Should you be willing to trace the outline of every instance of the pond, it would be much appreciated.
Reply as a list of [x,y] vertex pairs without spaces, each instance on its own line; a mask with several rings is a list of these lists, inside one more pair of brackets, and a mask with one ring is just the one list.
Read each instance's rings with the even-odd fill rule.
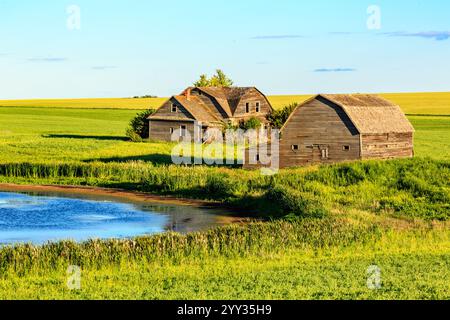
[[125,202],[105,197],[80,196],[52,193],[13,193],[0,191],[0,245],[23,243],[43,244],[50,241],[71,240],[79,242],[92,239],[128,238],[171,231],[183,233],[202,230],[226,223],[227,219],[214,209],[191,206],[162,204],[142,202]]

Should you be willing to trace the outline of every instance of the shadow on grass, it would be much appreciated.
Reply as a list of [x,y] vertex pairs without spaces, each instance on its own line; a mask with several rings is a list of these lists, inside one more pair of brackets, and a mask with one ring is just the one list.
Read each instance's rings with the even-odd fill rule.
[[125,137],[121,136],[105,136],[85,135],[81,135],[61,134],[45,134],[41,137],[48,138],[55,138],[76,139],[89,139],[105,141],[129,141],[129,139]]
[[[121,163],[141,161],[145,162],[149,162],[156,165],[170,165],[174,163],[170,154],[157,154],[151,154],[135,156],[119,157],[100,158],[94,159],[88,159],[83,161],[88,162],[103,162],[107,163],[114,162]],[[214,161],[210,159],[192,158],[190,162],[187,166],[202,165],[206,165],[206,163],[211,163]],[[225,164],[227,160],[223,160],[223,164],[219,164],[207,165],[213,167],[241,168],[243,164],[231,164],[233,165]]]

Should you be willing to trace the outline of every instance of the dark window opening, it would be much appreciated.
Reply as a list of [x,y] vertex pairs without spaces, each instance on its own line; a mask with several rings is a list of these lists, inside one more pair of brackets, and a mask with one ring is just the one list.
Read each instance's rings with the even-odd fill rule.
[[246,103],[246,113],[249,113],[250,111],[250,104],[248,103]]
[[343,148],[344,151],[350,151],[350,146],[348,145],[344,145]]
[[169,132],[170,130],[170,134],[173,134],[174,132],[174,128],[170,128]]
[[187,132],[187,128],[186,125],[181,125],[180,128],[180,135],[181,137],[185,137]]
[[260,111],[260,103],[258,102],[256,102],[256,108],[255,108],[257,113],[261,112]]
[[292,145],[292,150],[294,151],[298,151],[299,149],[299,145]]
[[176,104],[172,104],[171,111],[171,112],[176,113],[178,109]]
[[260,156],[258,153],[255,157],[255,161],[259,162],[260,160]]

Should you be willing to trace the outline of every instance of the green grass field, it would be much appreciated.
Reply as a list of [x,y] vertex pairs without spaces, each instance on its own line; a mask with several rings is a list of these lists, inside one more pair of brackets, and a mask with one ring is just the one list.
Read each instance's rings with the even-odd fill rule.
[[[133,143],[125,141],[125,130],[130,120],[139,110],[105,109],[94,109],[7,107],[0,107],[0,161],[47,161],[51,160],[78,161],[98,160],[113,161],[143,160],[158,163],[166,163],[170,154],[172,145],[164,143]],[[416,155],[420,157],[431,157],[444,160],[450,158],[450,117],[438,116],[427,117],[423,116],[409,116],[417,132],[415,141]]]
[[[105,265],[99,268],[86,267],[81,270],[81,290],[69,290],[66,285],[68,278],[66,271],[67,263],[51,271],[38,271],[19,276],[12,273],[6,278],[0,278],[0,299],[40,299],[44,297],[50,299],[235,299],[417,299],[450,299],[450,233],[396,233],[390,232],[380,239],[367,243],[355,243],[349,246],[334,246],[323,248],[310,247],[259,252],[255,250],[250,254],[242,256],[227,256],[223,255],[194,257],[182,261],[164,260],[157,262],[134,261],[118,264]],[[381,288],[376,290],[368,288],[368,267],[377,265],[381,272]]]
[[[148,192],[214,200],[247,210],[253,206],[267,215],[282,210],[274,217],[289,215],[280,222],[265,222],[243,226],[233,226],[186,236],[168,234],[139,240],[80,244],[58,244],[45,248],[24,247],[0,249],[0,299],[239,299],[450,299],[450,231],[449,227],[450,171],[450,115],[450,93],[437,94],[402,94],[385,96],[402,105],[416,129],[415,146],[417,160],[359,163],[334,166],[283,170],[273,178],[238,169],[161,166],[169,161],[172,145],[158,142],[134,143],[125,140],[125,130],[129,120],[141,109],[156,106],[161,101],[140,99],[49,100],[43,101],[0,101],[0,116],[0,182],[30,184],[67,184],[118,187]],[[82,266],[82,289],[73,291],[68,290],[66,269],[70,263]],[[382,285],[378,291],[367,288],[367,268],[375,264],[381,269]],[[308,96],[279,96],[270,98],[278,108],[295,100],[304,100]],[[312,220],[298,220],[299,216],[313,216]]]

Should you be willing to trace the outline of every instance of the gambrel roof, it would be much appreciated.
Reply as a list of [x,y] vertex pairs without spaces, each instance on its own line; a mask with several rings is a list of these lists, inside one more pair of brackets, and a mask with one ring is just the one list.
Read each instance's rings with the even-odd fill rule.
[[[180,94],[170,98],[177,101],[180,105],[184,107],[189,114],[193,117],[193,120],[209,123],[223,121],[233,117],[239,104],[244,96],[252,90],[256,90],[262,97],[268,101],[266,97],[259,90],[254,87],[231,87],[227,88],[223,87],[189,87]],[[149,119],[157,120],[174,119],[175,116],[160,116],[157,111],[155,114],[149,117]],[[196,95],[190,94],[195,89],[210,99],[203,99]]]
[[324,99],[341,107],[350,119],[360,134],[366,134],[405,133],[411,133],[415,131],[413,127],[399,106],[379,96],[371,94],[319,94],[299,106],[299,108],[310,101],[315,99],[320,100]]

